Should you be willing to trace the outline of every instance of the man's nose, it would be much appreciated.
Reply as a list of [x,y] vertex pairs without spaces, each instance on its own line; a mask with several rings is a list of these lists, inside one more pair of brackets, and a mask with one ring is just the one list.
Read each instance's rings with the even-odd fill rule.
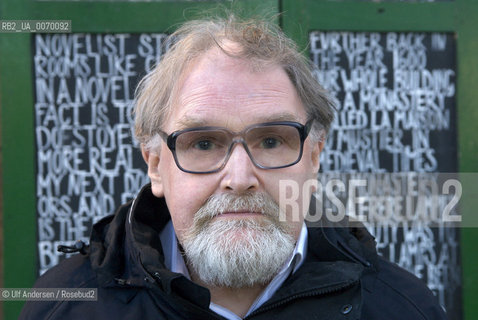
[[231,154],[223,170],[224,175],[221,184],[222,189],[233,191],[236,193],[240,193],[248,191],[255,191],[259,186],[259,181],[257,175],[257,169],[246,151],[245,146],[241,143],[236,143],[233,147]]

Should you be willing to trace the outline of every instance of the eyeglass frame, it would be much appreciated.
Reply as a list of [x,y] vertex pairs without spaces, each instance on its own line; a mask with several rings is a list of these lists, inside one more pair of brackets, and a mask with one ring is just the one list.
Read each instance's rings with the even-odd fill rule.
[[[168,135],[167,133],[161,130],[158,131],[159,136],[166,142],[168,147],[172,153],[177,167],[183,172],[195,174],[206,174],[218,172],[224,168],[230,157],[235,144],[240,143],[242,144],[252,163],[257,167],[261,169],[279,169],[289,167],[295,165],[301,160],[303,153],[303,149],[304,143],[310,133],[314,119],[310,119],[304,124],[293,121],[275,121],[255,124],[248,126],[239,132],[234,132],[225,127],[213,126],[205,126],[188,128],[175,131]],[[184,133],[194,131],[208,131],[210,130],[219,130],[228,132],[235,137],[239,136],[241,139],[233,139],[230,144],[223,162],[217,169],[206,171],[194,171],[183,168],[179,163],[176,152],[176,141],[179,136]],[[293,127],[297,129],[299,133],[300,143],[300,148],[298,158],[290,164],[274,167],[263,166],[257,163],[251,153],[244,138],[244,133],[252,129],[260,127],[276,126],[278,125],[285,125]]]

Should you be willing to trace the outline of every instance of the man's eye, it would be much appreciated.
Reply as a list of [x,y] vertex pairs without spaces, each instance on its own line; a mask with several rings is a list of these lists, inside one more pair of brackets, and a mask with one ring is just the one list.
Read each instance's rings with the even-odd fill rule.
[[265,149],[269,149],[276,148],[282,143],[277,139],[272,137],[268,137],[268,138],[263,139],[261,143],[261,147]]
[[192,146],[196,149],[203,150],[209,150],[213,149],[215,145],[214,144],[212,141],[208,140],[200,140],[202,141],[198,141]]

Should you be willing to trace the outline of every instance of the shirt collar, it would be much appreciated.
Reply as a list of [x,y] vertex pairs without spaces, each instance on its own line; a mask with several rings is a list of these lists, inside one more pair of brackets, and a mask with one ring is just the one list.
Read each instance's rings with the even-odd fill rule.
[[307,248],[308,244],[308,233],[307,228],[305,223],[303,223],[302,226],[301,231],[294,250],[290,260],[289,265],[293,267],[292,273],[295,273],[303,263],[306,257]]
[[190,280],[189,272],[185,264],[184,260],[180,251],[174,228],[173,227],[171,219],[163,229],[160,233],[160,238],[165,260],[164,260],[166,268],[174,272],[182,274]]

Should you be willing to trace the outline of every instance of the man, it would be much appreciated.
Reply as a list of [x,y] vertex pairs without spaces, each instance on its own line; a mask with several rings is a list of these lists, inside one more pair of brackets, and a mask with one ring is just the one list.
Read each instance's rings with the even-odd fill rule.
[[122,318],[131,319],[438,319],[445,317],[430,291],[416,278],[377,256],[372,237],[363,229],[350,229],[337,226],[305,228],[304,220],[314,188],[301,188],[296,206],[285,206],[280,189],[281,181],[291,180],[302,186],[316,178],[325,135],[333,118],[333,110],[325,93],[312,76],[307,63],[291,42],[277,27],[258,21],[241,22],[232,17],[225,20],[188,22],[172,36],[179,40],[153,71],[145,77],[140,85],[135,103],[135,134],[140,143],[151,183],[141,190],[135,200],[121,207],[114,216],[105,218],[94,226],[89,248],[49,271],[37,281],[36,287],[98,288],[98,302],[27,302],[20,319]]

